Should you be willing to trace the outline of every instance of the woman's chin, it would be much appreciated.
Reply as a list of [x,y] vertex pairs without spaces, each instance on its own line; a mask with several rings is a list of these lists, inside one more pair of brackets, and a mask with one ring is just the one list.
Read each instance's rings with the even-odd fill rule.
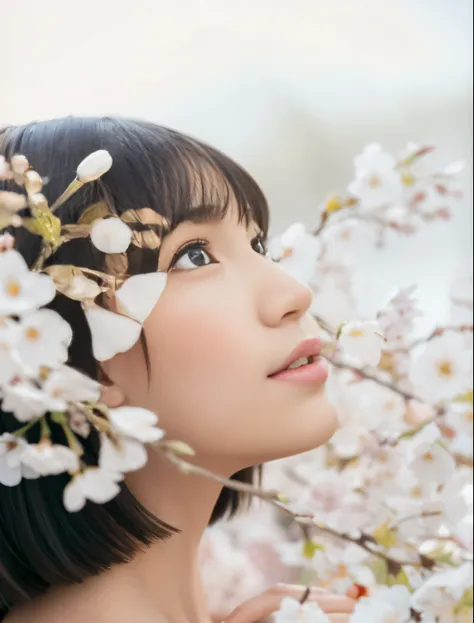
[[291,456],[309,451],[320,447],[328,443],[337,431],[339,427],[339,423],[336,409],[326,400],[324,406],[319,408],[317,413],[305,414],[296,420],[286,436],[282,450],[282,458],[285,456]]

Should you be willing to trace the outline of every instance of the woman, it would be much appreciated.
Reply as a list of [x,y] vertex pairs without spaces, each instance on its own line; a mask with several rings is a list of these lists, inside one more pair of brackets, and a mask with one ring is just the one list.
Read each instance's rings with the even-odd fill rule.
[[[74,328],[69,364],[102,382],[102,401],[110,407],[133,404],[157,413],[168,438],[184,441],[196,451],[196,463],[217,474],[250,484],[264,462],[305,451],[327,442],[336,429],[336,417],[323,391],[327,372],[318,357],[317,328],[308,314],[312,294],[266,257],[265,244],[268,228],[268,207],[260,188],[245,171],[217,150],[173,131],[144,122],[110,118],[67,118],[5,129],[0,140],[0,151],[7,159],[21,153],[47,181],[44,191],[51,205],[73,177],[77,164],[94,150],[108,150],[114,165],[100,180],[84,187],[56,211],[63,224],[77,224],[85,210],[98,203],[109,205],[146,242],[146,231],[154,232],[154,244],[133,246],[125,260],[128,275],[159,271],[168,274],[165,291],[145,323],[141,339],[129,350],[99,364],[93,357],[90,333],[79,303],[58,295],[52,305]],[[150,450],[146,467],[128,475],[119,495],[106,505],[89,503],[79,513],[68,513],[61,502],[66,475],[22,481],[17,487],[0,487],[0,609],[8,623],[85,622],[210,623],[197,568],[200,538],[209,524],[237,512],[244,497],[210,480],[182,473],[163,456]],[[320,604],[334,623],[347,622],[354,603],[314,589],[308,596],[303,587],[279,587],[243,605],[226,620],[230,623],[253,623],[277,610],[283,596],[305,597]],[[47,265],[70,263],[113,274],[115,257],[102,254],[87,240],[72,240],[48,259]],[[38,238],[23,230],[16,231],[16,247],[31,266],[39,254]],[[315,357],[317,362],[293,372],[274,375],[302,356]],[[87,460],[97,461],[97,440],[92,433],[85,443]],[[0,413],[0,434],[14,430],[11,414]],[[166,224],[156,236],[156,223]]]

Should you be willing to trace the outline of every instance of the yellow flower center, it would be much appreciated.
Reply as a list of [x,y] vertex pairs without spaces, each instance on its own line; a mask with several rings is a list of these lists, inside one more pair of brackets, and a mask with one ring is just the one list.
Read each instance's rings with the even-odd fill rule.
[[40,336],[40,332],[34,327],[29,327],[26,331],[25,333],[26,337],[29,341],[36,341],[38,340]]
[[423,458],[426,462],[433,462],[435,461],[435,457],[434,456],[431,452],[426,452]]
[[374,174],[368,179],[368,184],[370,188],[375,189],[380,188],[382,185],[382,181],[379,175],[375,174]]
[[453,365],[451,361],[446,360],[438,363],[438,369],[441,376],[449,378],[453,376]]
[[8,280],[6,283],[6,292],[9,296],[13,297],[17,297],[20,295],[21,291],[21,286],[19,282],[14,280]]
[[415,181],[415,177],[410,173],[404,173],[401,177],[402,182],[405,186],[409,187],[414,185]]
[[342,208],[342,204],[339,196],[334,196],[330,198],[329,198],[326,204],[326,211],[329,215],[330,214],[339,210]]
[[354,329],[350,331],[349,335],[352,337],[362,337],[363,335],[363,331],[359,329]]
[[285,248],[282,255],[283,259],[286,259],[292,256],[293,254],[293,249],[289,247],[287,248]]

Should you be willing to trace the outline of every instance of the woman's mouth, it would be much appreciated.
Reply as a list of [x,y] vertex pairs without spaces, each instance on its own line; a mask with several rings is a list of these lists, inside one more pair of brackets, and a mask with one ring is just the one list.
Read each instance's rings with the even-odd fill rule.
[[329,372],[328,366],[325,360],[320,357],[312,357],[308,358],[302,358],[297,360],[289,367],[268,377],[274,380],[294,382],[318,385],[322,385],[327,381]]
[[313,338],[302,342],[293,352],[288,358],[280,370],[270,375],[269,378],[276,380],[307,384],[320,385],[324,384],[327,380],[329,372],[328,366],[325,360],[320,356],[321,348],[321,341],[317,338]]

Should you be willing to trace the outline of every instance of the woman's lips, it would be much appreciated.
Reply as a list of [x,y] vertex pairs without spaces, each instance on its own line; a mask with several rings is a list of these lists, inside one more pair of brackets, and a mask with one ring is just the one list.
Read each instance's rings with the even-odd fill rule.
[[268,378],[275,380],[314,385],[320,386],[326,382],[329,374],[329,370],[327,362],[323,358],[319,357],[311,363],[292,369],[282,370],[282,371],[272,375]]
[[[320,356],[322,344],[320,338],[311,338],[302,341],[299,345],[290,355],[280,369],[267,377],[273,380],[283,381],[306,385],[321,386],[328,380],[329,370],[327,362]],[[308,363],[299,367],[291,368],[288,367],[300,359],[308,359]]]

